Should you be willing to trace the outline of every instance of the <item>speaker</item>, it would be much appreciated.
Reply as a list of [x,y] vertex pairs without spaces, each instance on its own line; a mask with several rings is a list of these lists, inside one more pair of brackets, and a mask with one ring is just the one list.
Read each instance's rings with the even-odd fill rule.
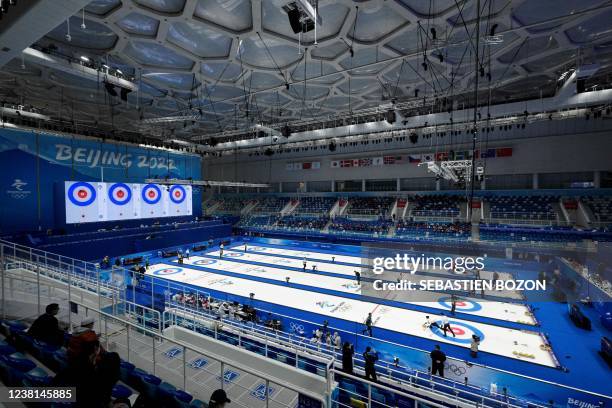
[[300,11],[296,8],[293,9],[288,11],[287,10],[288,19],[289,17],[289,22],[294,33],[296,34],[302,31],[302,27],[300,21]]
[[581,93],[585,92],[585,79],[578,79],[576,83],[576,89],[577,93]]
[[418,134],[414,132],[413,132],[409,135],[409,139],[412,144],[416,144],[418,141]]
[[396,114],[394,110],[388,110],[386,114],[386,121],[391,124],[395,123],[396,119]]
[[333,141],[329,143],[328,147],[329,151],[334,152],[336,150],[336,146],[335,141],[334,143]]

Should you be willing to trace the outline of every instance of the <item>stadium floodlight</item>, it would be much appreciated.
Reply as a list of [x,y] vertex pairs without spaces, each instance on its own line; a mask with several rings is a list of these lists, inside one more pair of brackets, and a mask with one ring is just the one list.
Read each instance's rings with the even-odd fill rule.
[[261,183],[234,182],[230,181],[211,181],[197,180],[185,179],[165,178],[163,179],[146,179],[145,182],[150,183],[164,185],[190,185],[194,186],[217,187],[237,187],[260,188],[266,188],[270,187],[269,184]]

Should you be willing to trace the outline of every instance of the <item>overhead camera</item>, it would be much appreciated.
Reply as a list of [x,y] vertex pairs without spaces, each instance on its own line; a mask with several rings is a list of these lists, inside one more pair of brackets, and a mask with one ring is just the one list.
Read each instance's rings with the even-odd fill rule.
[[86,29],[86,25],[83,21],[83,23],[81,23],[80,28],[84,30]]
[[65,37],[66,41],[71,42],[72,38],[70,34],[66,34]]

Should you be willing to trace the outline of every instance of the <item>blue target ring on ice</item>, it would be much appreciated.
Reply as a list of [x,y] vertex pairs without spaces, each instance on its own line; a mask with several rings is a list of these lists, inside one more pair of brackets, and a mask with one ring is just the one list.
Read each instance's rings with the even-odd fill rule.
[[[473,312],[478,311],[482,309],[482,305],[477,302],[469,300],[461,299],[456,300],[456,310],[464,312]],[[438,303],[446,309],[451,310],[452,306],[452,302],[451,297],[441,297]]]
[[155,204],[160,201],[161,197],[161,191],[157,185],[153,184],[148,184],[143,187],[141,194],[143,201],[151,205]]
[[183,202],[186,198],[186,194],[185,190],[182,186],[178,185],[175,185],[170,188],[169,193],[171,201],[175,203],[175,204],[179,204]]
[[226,252],[228,253],[224,253],[224,257],[241,257],[245,254],[242,253],[236,252]]
[[166,268],[158,270],[152,273],[155,275],[162,276],[166,276],[180,273],[184,270],[182,268],[170,267],[171,268]]
[[[447,332],[447,337],[444,337],[444,333],[440,328],[433,326],[430,327],[430,330],[437,336],[451,342],[462,344],[470,344],[472,335],[478,336],[482,342],[485,337],[482,331],[471,325],[466,323],[450,320],[449,323],[456,337],[455,337],[449,332]],[[439,320],[435,322],[442,328],[442,322],[443,321]]]
[[204,266],[213,264],[217,262],[216,260],[208,259],[201,259],[203,260],[198,260],[192,263],[195,265],[197,265]]
[[123,183],[116,183],[110,187],[108,192],[109,198],[114,204],[119,205],[124,205],[128,203],[131,199],[132,195],[131,190],[129,186]]
[[96,198],[96,192],[94,187],[89,183],[82,182],[78,182],[71,185],[67,193],[68,199],[74,204],[78,206],[87,206],[94,202]]

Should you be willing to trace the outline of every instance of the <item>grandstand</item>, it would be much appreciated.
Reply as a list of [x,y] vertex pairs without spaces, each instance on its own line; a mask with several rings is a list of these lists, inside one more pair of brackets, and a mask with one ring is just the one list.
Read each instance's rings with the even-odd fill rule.
[[25,387],[25,397],[53,387],[52,401],[34,402],[15,397],[9,406],[192,408],[600,408],[612,406],[612,146],[612,3],[604,1],[536,0],[371,0],[367,1],[265,0],[0,0],[0,342],[0,394]]

